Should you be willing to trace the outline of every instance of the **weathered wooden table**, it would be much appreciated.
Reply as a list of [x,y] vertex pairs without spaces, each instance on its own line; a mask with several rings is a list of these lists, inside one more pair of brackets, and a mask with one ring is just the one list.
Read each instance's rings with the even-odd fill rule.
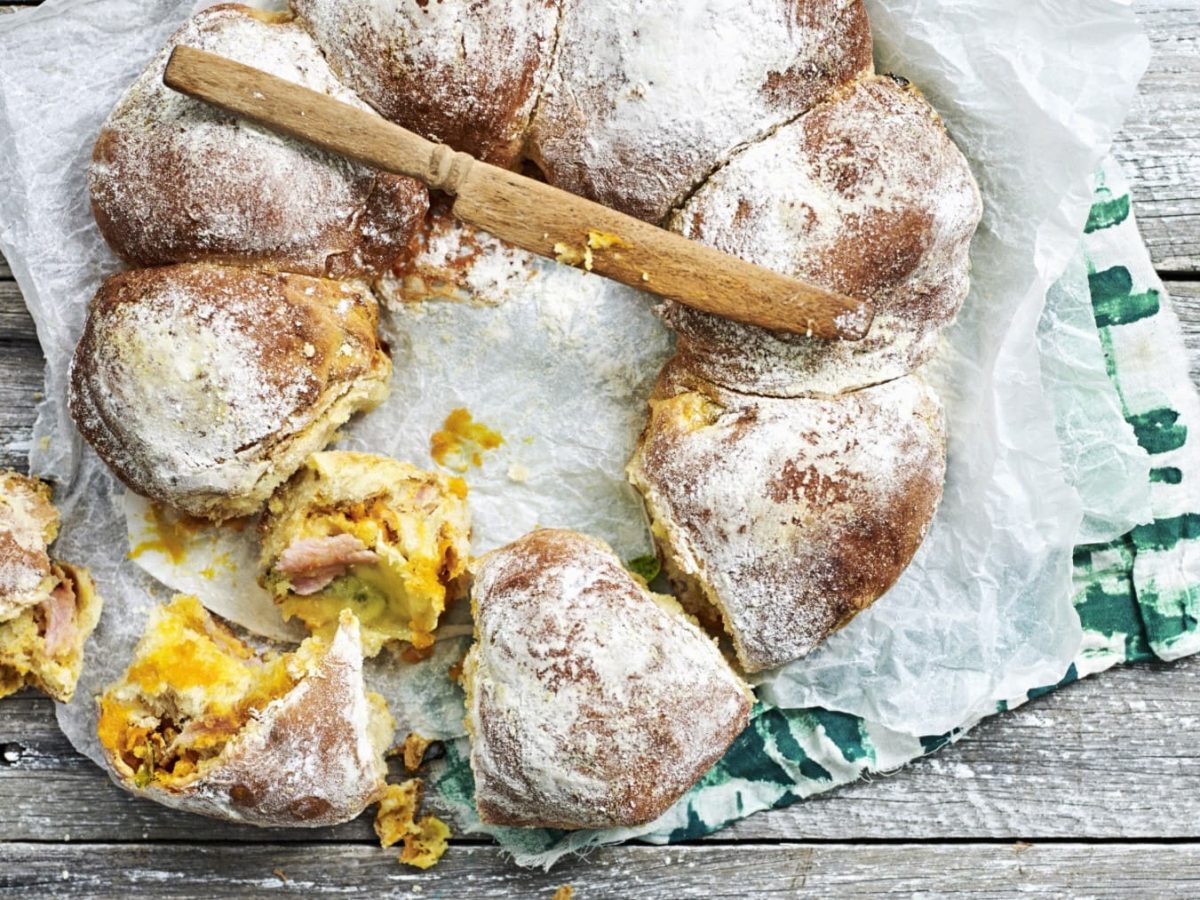
[[[556,886],[572,882],[581,900],[605,896],[660,898],[790,896],[797,893],[960,892],[989,896],[1031,890],[1098,896],[1200,895],[1200,659],[1175,664],[1128,667],[1086,680],[984,724],[958,744],[893,776],[849,787],[784,810],[755,816],[704,841],[669,847],[626,845],[563,864],[548,875],[517,870],[489,843],[458,839],[438,867],[424,874],[402,866],[377,846],[367,818],[327,831],[277,832],[230,826],[177,813],[126,796],[60,736],[50,703],[30,693],[0,701],[0,894],[16,896],[123,897],[138,891],[156,897],[384,893],[448,897],[551,897]],[[1155,46],[1154,63],[1115,151],[1135,180],[1136,209],[1151,250],[1185,323],[1193,378],[1200,384],[1200,0],[1142,0],[1141,13]],[[0,259],[0,466],[23,467],[36,397],[41,387],[41,354],[18,289]]]

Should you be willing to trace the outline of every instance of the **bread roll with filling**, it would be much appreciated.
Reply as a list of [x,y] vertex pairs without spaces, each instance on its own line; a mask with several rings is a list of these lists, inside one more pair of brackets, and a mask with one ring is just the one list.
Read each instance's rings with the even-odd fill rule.
[[668,573],[686,608],[730,634],[741,667],[749,673],[776,667],[803,656],[886,592],[908,565],[926,533],[940,499],[945,475],[945,439],[941,406],[934,392],[916,375],[832,398],[772,398],[744,395],[712,385],[675,359],[664,370],[650,403],[650,418],[628,470],[630,480],[643,496]]
[[915,88],[888,76],[862,80],[760,143],[741,151],[700,189],[673,219],[672,229],[739,257],[872,302],[876,316],[867,337],[857,342],[828,341],[760,329],[671,304],[667,319],[680,334],[680,352],[709,380],[732,389],[773,396],[830,395],[903,376],[931,357],[941,332],[953,320],[969,291],[969,247],[982,213],[981,198],[965,158],[949,138],[940,119]]
[[37,479],[0,469],[0,698],[30,685],[60,702],[71,700],[83,665],[83,646],[99,621],[101,602],[88,571],[50,558],[47,548],[57,535],[59,515],[52,505],[50,486]]
[[134,266],[153,266],[190,261],[253,263],[260,267],[336,278],[383,273],[404,254],[428,207],[428,191],[418,181],[378,171],[275,134],[165,87],[161,76],[174,46],[191,45],[261,69],[360,108],[366,106],[336,79],[313,40],[285,13],[269,13],[225,3],[200,11],[179,30],[118,102],[97,139],[89,174],[93,210],[103,236],[118,255]]
[[292,6],[336,72],[383,116],[422,135],[503,167],[518,161],[529,120],[553,52],[561,0],[436,0],[360,0],[352,3],[341,0],[292,0]]
[[98,735],[117,783],[132,792],[189,812],[260,826],[317,827],[347,822],[384,794],[387,769],[383,756],[395,727],[382,698],[364,690],[359,624],[350,613],[344,614],[332,639],[308,638],[295,652],[279,655],[257,653],[189,597],[180,597],[154,610],[124,678],[107,688],[99,701]]
[[871,32],[861,0],[565,0],[558,54],[532,124],[529,153],[553,184],[657,224],[739,146],[757,140],[816,104],[841,85],[872,69]]
[[472,595],[476,634],[463,669],[476,805],[483,823],[569,829],[635,826],[658,818],[710,768],[748,723],[753,696],[724,660],[714,641],[692,622],[671,598],[651,594],[604,543],[569,531],[540,530],[477,560]]
[[199,263],[121,273],[105,281],[93,302],[71,369],[70,409],[80,431],[123,482],[136,492],[200,518],[222,520],[256,513],[279,484],[288,479],[312,452],[322,449],[353,413],[375,407],[386,396],[391,364],[376,336],[378,309],[373,295],[360,285]]
[[459,578],[465,570],[470,551],[470,529],[466,482],[382,456],[355,452],[314,453],[292,479],[272,497],[260,525],[261,547],[260,580],[280,605],[285,619],[299,618],[312,633],[326,636],[336,628],[342,609],[351,609],[361,624],[366,655],[375,656],[387,641],[408,641],[419,649],[431,646],[440,615],[460,591]]

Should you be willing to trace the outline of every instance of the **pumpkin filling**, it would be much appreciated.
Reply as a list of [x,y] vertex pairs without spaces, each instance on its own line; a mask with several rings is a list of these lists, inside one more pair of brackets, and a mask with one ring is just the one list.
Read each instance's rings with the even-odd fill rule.
[[201,778],[235,736],[271,703],[290,692],[324,650],[321,641],[308,640],[293,654],[261,655],[212,617],[194,597],[181,596],[154,610],[123,679],[109,687],[101,697],[98,736],[116,770],[140,788],[180,789]]
[[[272,518],[264,525],[270,536],[263,542],[268,565],[264,580],[287,620],[298,619],[315,635],[327,636],[335,632],[341,610],[350,609],[361,623],[365,654],[374,657],[388,641],[407,641],[419,649],[433,646],[433,633],[465,567],[469,546],[464,483],[389,460],[395,471],[385,487],[358,499],[339,499],[339,476],[354,475],[317,457],[362,456],[362,454],[315,454],[313,463],[272,501]],[[365,485],[354,483],[344,492],[352,495]]]

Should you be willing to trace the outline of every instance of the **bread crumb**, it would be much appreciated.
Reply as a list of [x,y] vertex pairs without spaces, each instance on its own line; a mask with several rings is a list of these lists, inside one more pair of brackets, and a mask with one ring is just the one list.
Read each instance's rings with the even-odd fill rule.
[[553,895],[552,900],[573,900],[574,896],[574,890],[573,885],[568,884],[558,887]]
[[401,784],[388,786],[379,806],[375,821],[375,830],[384,849],[403,841],[403,848],[399,857],[399,862],[422,869],[430,868],[438,862],[446,850],[451,832],[449,826],[431,814],[415,819],[423,797],[423,782],[419,779],[411,779]]
[[513,463],[508,467],[507,476],[511,481],[518,483],[526,483],[530,475],[530,470],[525,465],[518,463]]
[[290,881],[289,877],[279,868],[274,868],[271,873],[276,876],[280,881],[286,883]]
[[575,267],[581,267],[590,272],[593,268],[594,259],[591,246],[585,244],[579,247],[563,242],[558,242],[553,246],[556,262]]
[[587,245],[590,249],[599,250],[619,249],[628,247],[628,243],[618,235],[612,233],[589,230]]
[[435,865],[445,853],[451,832],[448,826],[435,816],[428,815],[421,818],[416,824],[416,831],[404,837],[404,846],[399,858],[399,862],[422,869],[427,869]]
[[310,359],[314,357],[316,353],[316,349],[313,344],[306,342],[303,346],[303,353],[305,357]]
[[407,735],[403,747],[403,762],[406,770],[410,772],[416,772],[423,763],[426,752],[433,741],[414,732]]

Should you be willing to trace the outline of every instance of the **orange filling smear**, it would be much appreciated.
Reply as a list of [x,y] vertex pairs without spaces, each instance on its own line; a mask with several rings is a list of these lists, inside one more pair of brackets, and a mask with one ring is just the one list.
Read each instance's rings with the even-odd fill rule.
[[[263,659],[208,614],[194,597],[179,597],[163,608],[141,641],[123,680],[110,688],[101,699],[98,736],[102,744],[132,772],[137,786],[176,784],[198,773],[205,761],[215,758],[255,713],[296,685],[288,670],[286,657]],[[201,710],[190,715],[182,711],[183,706],[196,706],[195,696],[202,696]],[[190,704],[184,702],[184,694],[192,698]]]
[[135,559],[149,551],[158,552],[168,557],[173,564],[179,564],[185,559],[187,545],[197,532],[207,524],[201,520],[168,511],[156,504],[152,504],[146,517],[147,524],[151,537],[139,543],[129,551],[128,558]]
[[474,421],[469,411],[463,407],[451,411],[443,423],[442,429],[433,433],[430,444],[430,454],[437,463],[454,471],[463,472],[472,466],[479,467],[482,463],[483,454],[499,447],[505,442],[502,435],[481,423]]

